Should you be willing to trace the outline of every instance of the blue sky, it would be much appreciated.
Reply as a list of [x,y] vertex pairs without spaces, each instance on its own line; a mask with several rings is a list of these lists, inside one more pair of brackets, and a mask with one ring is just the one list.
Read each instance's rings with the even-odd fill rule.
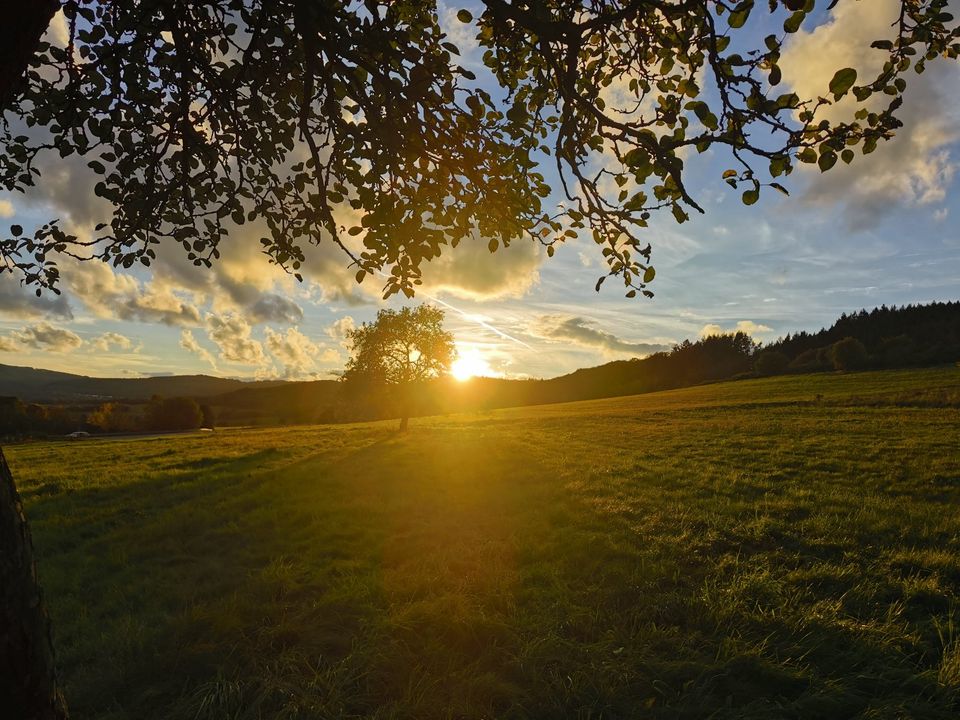
[[[721,149],[687,160],[688,187],[707,212],[679,226],[668,213],[654,218],[648,233],[657,272],[654,300],[627,300],[613,282],[594,292],[603,263],[593,243],[572,241],[550,258],[533,244],[518,244],[491,257],[482,238],[440,258],[426,271],[424,301],[442,302],[461,351],[487,372],[518,377],[547,377],[612,360],[642,355],[704,333],[746,328],[761,342],[798,329],[819,329],[844,312],[876,306],[956,299],[960,296],[960,208],[955,180],[960,132],[960,73],[955,63],[938,60],[921,76],[910,76],[903,118],[906,124],[894,141],[848,167],[839,165],[827,175],[804,168],[787,179],[791,198],[768,192],[749,209],[719,177],[728,162]],[[194,270],[173,248],[150,273],[122,274],[103,264],[64,265],[64,295],[36,298],[9,275],[0,276],[0,362],[103,376],[200,373],[237,377],[327,378],[345,362],[344,334],[352,325],[372,319],[380,306],[379,285],[368,280],[358,288],[341,256],[329,248],[311,249],[303,285],[265,263],[251,231],[240,231],[226,243],[224,262],[212,272]],[[843,66],[870,68],[869,42],[883,36],[895,0],[847,0],[792,39],[783,59],[784,83],[803,95],[824,94],[833,71]],[[102,212],[83,177],[83,164],[63,161],[47,169],[42,190],[30,197],[0,195],[0,222],[32,226],[53,217],[66,217],[78,228],[90,227]],[[458,6],[440,6],[441,16],[468,63],[476,63],[469,36],[453,17]],[[761,38],[766,27],[751,28]]]

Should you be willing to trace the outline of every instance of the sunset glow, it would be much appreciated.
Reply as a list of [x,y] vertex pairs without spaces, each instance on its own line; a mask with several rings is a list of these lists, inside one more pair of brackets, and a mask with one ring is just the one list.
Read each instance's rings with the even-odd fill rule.
[[456,359],[452,364],[450,372],[455,379],[462,382],[478,376],[492,376],[496,374],[491,367],[488,362],[479,349],[475,348],[458,348],[458,354]]

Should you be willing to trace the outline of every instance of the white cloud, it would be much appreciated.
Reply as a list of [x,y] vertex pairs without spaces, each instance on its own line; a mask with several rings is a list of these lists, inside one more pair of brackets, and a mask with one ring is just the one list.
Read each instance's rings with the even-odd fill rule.
[[312,341],[296,328],[288,328],[284,334],[269,328],[265,328],[266,347],[284,366],[283,377],[287,379],[303,379],[316,377],[318,373],[318,363],[334,363],[339,361],[339,355],[335,350],[322,347]]
[[326,328],[326,334],[333,340],[337,341],[341,347],[348,348],[350,347],[349,333],[356,328],[356,322],[353,317],[347,315],[340,318]]
[[523,297],[539,280],[539,268],[544,258],[540,245],[527,239],[515,240],[508,248],[500,247],[494,254],[488,250],[488,241],[475,235],[462,240],[456,248],[445,248],[442,255],[422,267],[425,292],[432,294],[446,292],[457,297],[478,301],[511,297]]
[[477,29],[475,23],[462,23],[456,16],[461,5],[455,3],[451,5],[441,1],[438,5],[438,11],[440,26],[449,39],[460,50],[459,64],[469,67],[483,68],[479,56],[479,46],[476,39]]
[[202,347],[196,339],[191,330],[185,329],[181,331],[180,346],[187,351],[196,355],[201,359],[210,364],[213,370],[217,372],[218,370],[216,361],[213,355],[206,348]]
[[209,338],[218,346],[221,359],[225,361],[254,366],[264,366],[268,364],[268,359],[264,353],[262,344],[251,337],[251,326],[244,318],[235,313],[229,313],[222,315],[216,315],[211,313],[206,316],[206,322]]
[[94,349],[103,352],[108,352],[114,347],[120,350],[130,350],[133,346],[133,342],[127,337],[115,332],[108,331],[91,341],[90,344]]
[[721,325],[714,323],[704,325],[699,334],[701,338],[712,336],[730,334],[738,332],[742,332],[753,337],[763,334],[773,332],[773,329],[765,325],[749,320],[741,320],[733,327],[729,329],[725,329]]
[[56,352],[69,352],[78,348],[83,344],[83,340],[75,333],[67,329],[58,327],[46,322],[42,322],[31,326],[25,326],[19,330],[11,331],[4,340],[2,348],[8,351],[25,348]]
[[[882,143],[872,155],[862,156],[859,152],[850,167],[841,163],[821,177],[815,167],[803,166],[809,173],[818,173],[811,181],[803,199],[820,204],[845,203],[847,224],[854,229],[872,228],[883,215],[903,206],[925,205],[942,202],[958,168],[948,146],[960,137],[957,120],[960,109],[960,77],[950,61],[931,61],[924,75],[909,73],[905,78],[908,84],[903,106],[896,115],[905,123],[892,141]],[[868,2],[841,3],[833,9],[827,22],[809,31],[799,31],[785,46],[781,62],[785,82],[805,98],[828,96],[828,85],[835,72],[845,66],[858,69],[858,82],[869,82],[880,72],[886,53],[869,47],[874,40],[889,39],[901,4],[896,0],[873,0]],[[851,121],[857,105],[852,93],[820,114],[828,119]],[[881,95],[884,103],[889,96]]]
[[661,343],[635,342],[622,339],[613,334],[595,327],[595,323],[587,318],[570,315],[547,315],[539,317],[531,329],[531,333],[547,340],[569,342],[583,347],[596,349],[607,355],[619,355],[644,356],[670,349],[669,345]]
[[67,292],[76,298],[98,317],[150,323],[159,323],[173,326],[200,325],[201,318],[198,308],[190,301],[177,296],[172,288],[162,283],[142,283],[131,275],[115,272],[107,263],[96,260],[68,264],[64,274]]
[[51,20],[45,33],[44,40],[55,44],[60,47],[66,47],[69,41],[69,31],[67,23],[62,10],[58,10]]

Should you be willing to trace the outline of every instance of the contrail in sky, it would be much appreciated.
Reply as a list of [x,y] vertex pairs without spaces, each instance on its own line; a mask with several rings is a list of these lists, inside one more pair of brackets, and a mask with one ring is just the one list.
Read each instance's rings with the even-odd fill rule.
[[477,324],[503,338],[522,346],[527,349],[534,350],[530,345],[515,337],[497,328],[476,316],[470,314],[438,298],[423,293],[424,296],[458,313],[466,320]]
[[[531,346],[523,341],[495,327],[489,323],[476,316],[470,314],[445,301],[421,291],[419,294],[457,313],[466,320],[474,323],[492,332],[498,336],[521,346],[529,350],[534,350]],[[385,278],[390,277],[385,273],[376,269],[377,274]]]

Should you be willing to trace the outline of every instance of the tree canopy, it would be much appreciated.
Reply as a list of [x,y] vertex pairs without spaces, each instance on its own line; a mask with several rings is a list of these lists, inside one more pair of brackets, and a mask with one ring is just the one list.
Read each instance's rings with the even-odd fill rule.
[[[622,279],[627,295],[647,294],[655,273],[642,230],[655,210],[670,210],[679,223],[701,208],[684,183],[684,163],[692,153],[721,148],[731,162],[721,176],[752,205],[765,187],[787,192],[782,180],[800,163],[817,164],[822,172],[874,149],[896,131],[908,73],[941,56],[957,58],[960,34],[944,0],[903,0],[891,35],[872,44],[885,60],[877,77],[858,77],[855,68],[839,68],[821,98],[781,91],[781,49],[825,0],[588,0],[482,0],[482,13],[459,12],[479,46],[490,80],[485,82],[459,63],[459,50],[444,33],[435,3],[416,0],[129,0],[71,0],[61,5],[70,27],[66,48],[40,39],[59,3],[24,3],[0,32],[0,108],[0,189],[29,193],[46,158],[80,154],[99,177],[94,189],[114,210],[88,235],[55,219],[34,229],[14,226],[0,237],[3,266],[38,288],[57,288],[59,257],[99,258],[128,269],[179,247],[197,266],[210,265],[220,256],[220,242],[240,224],[255,223],[268,258],[300,277],[309,244],[334,243],[362,282],[369,274],[385,279],[384,292],[412,295],[421,280],[421,266],[471,236],[485,238],[491,251],[521,240],[540,242],[551,256],[556,244],[582,233],[594,241],[608,264],[605,276]],[[852,94],[851,116],[838,121],[824,117],[826,107]],[[778,27],[756,47],[749,44],[760,22]],[[563,206],[548,207],[546,200],[556,188],[566,197]],[[628,102],[610,102],[611,86]]]

